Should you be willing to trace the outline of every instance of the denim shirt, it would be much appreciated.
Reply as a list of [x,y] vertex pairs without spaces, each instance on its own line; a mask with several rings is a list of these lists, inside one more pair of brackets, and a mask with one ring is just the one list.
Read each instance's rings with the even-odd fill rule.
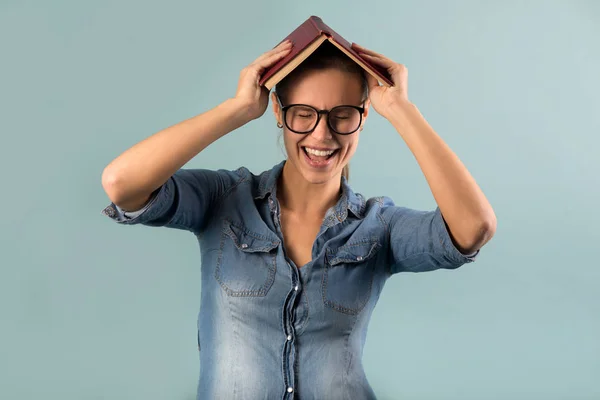
[[198,238],[201,256],[201,300],[198,321],[198,343],[200,370],[197,392],[197,399],[269,399],[335,400],[340,399],[376,399],[363,369],[362,356],[369,320],[386,280],[397,272],[416,272],[456,268],[475,259],[476,254],[467,256],[460,253],[452,242],[439,209],[427,212],[398,207],[387,197],[366,199],[361,195],[353,192],[343,177],[340,200],[327,212],[312,248],[312,261],[298,269],[285,253],[276,188],[285,161],[258,176],[243,168],[234,171],[218,170],[181,169],[156,191],[152,199],[143,209],[127,214],[111,203],[102,212],[120,224],[140,224],[188,230]]

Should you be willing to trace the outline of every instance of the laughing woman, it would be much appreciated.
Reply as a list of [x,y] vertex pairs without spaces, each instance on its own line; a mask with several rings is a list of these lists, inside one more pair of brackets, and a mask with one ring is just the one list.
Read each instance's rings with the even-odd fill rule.
[[[278,84],[270,95],[275,122],[282,129],[287,159],[257,176],[245,168],[234,170],[183,169],[184,165],[216,140],[264,114],[269,102],[269,91],[257,84],[263,71],[285,56],[292,47],[288,41],[261,56],[241,72],[235,96],[204,113],[160,131],[124,152],[106,167],[101,181],[111,203],[103,212],[119,223],[167,227],[187,230],[196,235],[201,251],[201,303],[198,321],[198,346],[200,353],[199,399],[375,399],[374,392],[366,379],[361,360],[369,320],[386,280],[396,273],[454,269],[473,260],[495,231],[496,219],[489,202],[459,159],[434,131],[407,97],[407,68],[379,54],[358,46],[354,47],[363,57],[387,69],[395,85],[384,88],[333,46],[324,45]],[[360,133],[373,109],[387,119],[412,152],[429,185],[438,206],[433,211],[419,211],[397,206],[387,197],[366,199],[351,189],[347,179],[349,161],[357,149]]]

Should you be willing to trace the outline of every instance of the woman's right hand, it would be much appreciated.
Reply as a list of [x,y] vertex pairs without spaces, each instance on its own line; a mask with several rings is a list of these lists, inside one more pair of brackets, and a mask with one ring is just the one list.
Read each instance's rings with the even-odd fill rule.
[[264,71],[286,56],[292,48],[292,44],[288,39],[271,50],[263,54],[252,63],[243,69],[240,74],[236,94],[234,99],[245,109],[249,120],[256,119],[263,115],[268,105],[268,100],[269,90],[264,87],[259,85],[259,81]]

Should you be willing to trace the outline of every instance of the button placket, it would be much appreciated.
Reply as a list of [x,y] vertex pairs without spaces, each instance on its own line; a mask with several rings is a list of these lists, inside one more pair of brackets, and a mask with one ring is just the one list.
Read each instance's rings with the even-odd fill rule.
[[[289,268],[291,275],[291,291],[288,293],[284,308],[284,327],[285,346],[283,363],[284,367],[284,379],[286,387],[286,392],[289,394],[293,393],[294,379],[295,372],[294,371],[296,355],[296,350],[293,339],[294,329],[293,322],[295,314],[295,305],[298,294],[299,288],[298,282],[299,278],[297,269],[287,257],[284,250],[284,256]],[[279,203],[272,198],[269,198],[269,206],[275,227],[276,227],[278,236],[283,240],[279,210]]]
[[285,382],[287,393],[290,394],[294,391],[295,362],[297,355],[297,350],[294,344],[294,324],[296,309],[296,303],[299,293],[299,278],[297,269],[294,267],[292,262],[286,258],[291,276],[291,287],[287,296],[284,315],[285,321],[284,327],[285,331],[285,353],[284,364],[286,367],[285,376]]

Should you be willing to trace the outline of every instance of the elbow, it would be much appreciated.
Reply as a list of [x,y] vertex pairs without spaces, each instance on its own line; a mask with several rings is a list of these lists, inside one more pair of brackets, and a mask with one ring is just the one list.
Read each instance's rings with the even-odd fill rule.
[[102,186],[104,190],[111,202],[118,204],[122,202],[124,197],[123,192],[120,188],[121,185],[119,184],[120,180],[117,174],[112,171],[109,167],[106,167],[102,173],[101,180]]
[[109,167],[106,167],[102,174],[102,186],[110,201],[123,210],[137,210],[144,206],[150,198],[152,191],[139,189],[139,186],[130,184],[130,180],[125,180],[122,174],[117,173]]
[[472,254],[482,248],[486,243],[490,241],[495,234],[497,225],[497,219],[493,212],[490,212],[490,214],[479,218],[474,222],[471,223],[469,227],[461,237],[456,239],[456,243],[463,254]]
[[478,225],[478,230],[479,234],[477,238],[479,243],[480,243],[480,247],[487,243],[495,234],[497,226],[497,221],[496,217],[492,211],[486,218],[482,218]]

